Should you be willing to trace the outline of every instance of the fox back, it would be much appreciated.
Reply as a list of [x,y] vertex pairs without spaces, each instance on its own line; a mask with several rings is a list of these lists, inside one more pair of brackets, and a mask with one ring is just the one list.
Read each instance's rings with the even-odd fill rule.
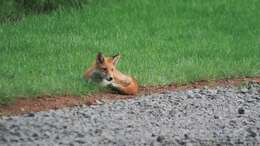
[[133,77],[126,75],[122,73],[118,70],[117,71],[116,66],[120,58],[120,55],[118,54],[111,57],[105,57],[102,53],[98,53],[96,57],[96,60],[91,67],[86,70],[84,75],[85,79],[86,79],[95,83],[97,83],[103,86],[108,87],[117,91],[122,94],[126,94],[133,95],[137,93],[138,89],[138,85],[136,81]]

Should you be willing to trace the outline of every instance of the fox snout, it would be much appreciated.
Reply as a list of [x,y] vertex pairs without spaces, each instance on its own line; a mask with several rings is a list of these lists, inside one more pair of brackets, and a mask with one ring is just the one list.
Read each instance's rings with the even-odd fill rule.
[[105,80],[110,81],[114,80],[113,79],[112,77],[109,77]]
[[112,81],[113,79],[113,77],[108,73],[106,73],[102,71],[98,71],[99,73],[97,74],[100,74],[100,78],[103,80]]
[[97,83],[100,83],[104,81],[107,82],[107,81],[109,82],[113,81],[113,77],[111,75],[101,71],[102,70],[97,69],[93,69],[92,73],[88,75],[89,74],[85,74],[84,76],[85,80],[90,80]]

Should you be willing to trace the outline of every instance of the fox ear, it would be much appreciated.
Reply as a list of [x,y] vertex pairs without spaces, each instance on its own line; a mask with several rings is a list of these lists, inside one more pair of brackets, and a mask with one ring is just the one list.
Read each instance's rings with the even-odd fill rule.
[[121,56],[119,53],[117,54],[112,57],[113,59],[113,64],[116,65],[117,65],[118,62]]
[[100,52],[99,52],[96,57],[96,63],[99,64],[103,64],[105,61],[103,54]]

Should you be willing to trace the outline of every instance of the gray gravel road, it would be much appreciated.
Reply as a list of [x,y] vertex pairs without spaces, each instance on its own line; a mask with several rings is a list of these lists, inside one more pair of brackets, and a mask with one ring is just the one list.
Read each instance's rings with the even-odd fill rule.
[[213,89],[196,89],[187,91],[175,92],[165,92],[148,96],[138,97],[134,99],[100,103],[101,104],[89,107],[85,106],[53,110],[46,112],[30,113],[22,116],[4,117],[0,118],[0,145],[22,145],[26,146],[33,145],[112,145],[155,145],[184,145],[188,146],[205,145],[260,145],[260,85],[255,83],[251,83],[243,87],[224,88],[220,87]]

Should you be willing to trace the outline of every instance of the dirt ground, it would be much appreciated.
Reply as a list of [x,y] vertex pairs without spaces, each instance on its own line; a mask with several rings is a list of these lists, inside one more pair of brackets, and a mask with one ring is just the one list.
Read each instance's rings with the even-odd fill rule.
[[[9,105],[0,105],[0,115],[18,115],[27,113],[32,112],[45,111],[51,109],[57,109],[65,107],[70,107],[80,105],[84,105],[82,104],[89,105],[98,104],[99,101],[103,99],[109,100],[126,99],[132,98],[135,96],[126,95],[120,95],[112,93],[106,92],[91,94],[82,97],[74,96],[44,96],[25,99],[23,98],[19,98],[13,103]],[[249,78],[227,79],[220,80],[204,81],[199,81],[188,84],[178,85],[174,84],[158,86],[150,86],[140,87],[138,94],[136,96],[149,95],[153,93],[158,93],[168,91],[175,91],[192,89],[197,88],[202,88],[206,86],[209,88],[213,88],[219,86],[237,86],[250,81],[254,81],[260,83],[260,77],[247,77]]]

